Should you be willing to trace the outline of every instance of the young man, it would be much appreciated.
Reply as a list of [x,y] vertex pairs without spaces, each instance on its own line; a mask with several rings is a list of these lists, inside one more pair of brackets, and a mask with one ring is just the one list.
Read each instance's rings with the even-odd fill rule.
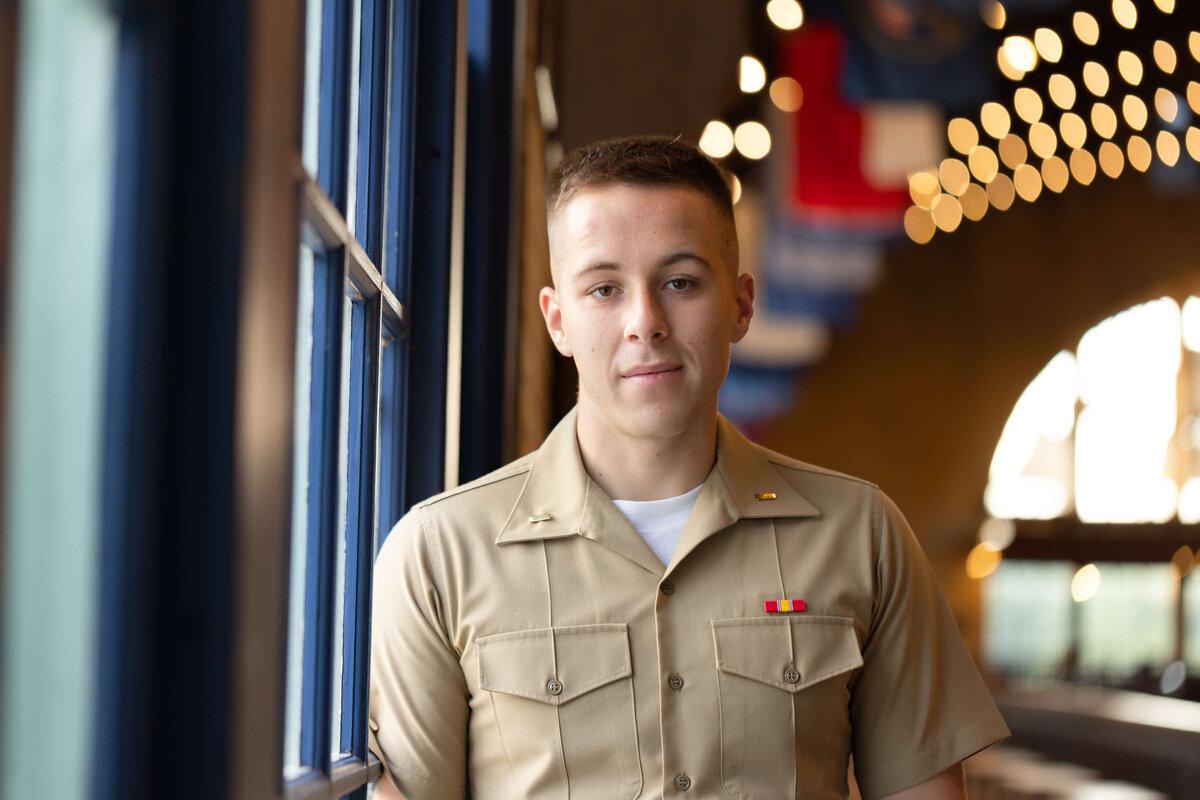
[[754,280],[740,273],[730,193],[718,168],[690,144],[667,138],[634,138],[599,143],[569,155],[552,177],[548,200],[553,287],[541,291],[541,306],[554,346],[579,367],[579,402],[534,454],[414,508],[394,529],[376,563],[371,672],[371,747],[406,800],[554,798],[845,798],[850,756],[863,797],[961,798],[961,760],[1008,733],[967,653],[922,554],[898,511],[874,486],[767,451],[747,441],[717,414],[717,395],[728,368],[731,344],[745,335],[753,313]]

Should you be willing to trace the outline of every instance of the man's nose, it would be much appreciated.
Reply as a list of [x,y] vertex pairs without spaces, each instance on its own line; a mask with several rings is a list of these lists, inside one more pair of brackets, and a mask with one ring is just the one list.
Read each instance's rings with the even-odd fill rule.
[[630,341],[650,342],[665,338],[669,333],[669,327],[660,298],[653,291],[635,292],[627,308],[627,316],[625,330],[625,338]]

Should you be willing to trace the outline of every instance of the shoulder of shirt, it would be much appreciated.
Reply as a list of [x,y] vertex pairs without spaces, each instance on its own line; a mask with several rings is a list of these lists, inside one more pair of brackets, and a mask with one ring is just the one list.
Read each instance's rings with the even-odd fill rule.
[[878,491],[879,487],[870,481],[798,460],[752,442],[753,446],[760,456],[775,466],[796,473],[822,478],[853,483]]
[[457,499],[502,482],[517,478],[522,478],[529,473],[535,456],[536,452],[521,457],[495,470],[469,482],[432,496],[416,504],[413,509],[422,510]]

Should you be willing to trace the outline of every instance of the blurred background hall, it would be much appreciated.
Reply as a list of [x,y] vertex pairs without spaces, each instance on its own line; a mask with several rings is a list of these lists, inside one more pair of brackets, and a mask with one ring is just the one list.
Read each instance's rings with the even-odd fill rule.
[[365,748],[370,562],[389,529],[413,502],[531,450],[574,401],[574,367],[552,353],[535,301],[548,276],[542,182],[563,151],[605,136],[658,132],[696,140],[732,175],[744,268],[757,276],[759,305],[750,337],[736,347],[721,410],[760,443],[879,484],[908,514],[1015,737],[968,764],[975,798],[1200,798],[1200,104],[1200,7],[1187,0],[609,0],[0,0],[0,798],[366,798],[381,770]]

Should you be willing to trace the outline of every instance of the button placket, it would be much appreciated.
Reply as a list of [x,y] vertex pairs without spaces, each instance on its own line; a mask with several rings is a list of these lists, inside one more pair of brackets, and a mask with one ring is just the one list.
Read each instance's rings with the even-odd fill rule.
[[684,685],[684,679],[677,673],[672,673],[668,678],[668,686],[675,691],[682,689]]

